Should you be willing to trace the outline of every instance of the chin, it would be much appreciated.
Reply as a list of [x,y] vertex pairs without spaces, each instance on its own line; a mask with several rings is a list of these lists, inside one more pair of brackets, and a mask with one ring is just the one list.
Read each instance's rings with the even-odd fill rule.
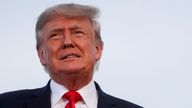
[[76,74],[80,73],[80,71],[84,68],[76,67],[64,67],[66,68],[62,68],[58,71],[65,74]]

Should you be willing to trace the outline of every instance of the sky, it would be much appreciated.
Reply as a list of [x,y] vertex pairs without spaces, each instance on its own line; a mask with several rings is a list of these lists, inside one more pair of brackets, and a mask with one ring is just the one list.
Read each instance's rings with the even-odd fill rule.
[[91,5],[98,7],[101,11],[100,18],[98,19],[101,25],[101,33],[104,43],[104,50],[100,64],[99,71],[95,73],[94,78],[100,85],[104,91],[114,96],[127,100],[145,107],[146,108],[192,108],[192,85],[192,31],[192,0],[112,0],[41,0],[33,0],[29,1],[25,0],[1,0],[0,7],[1,18],[0,19],[0,61],[0,93],[16,90],[38,88],[46,85],[49,79],[48,74],[43,69],[39,61],[35,47],[35,24],[40,13],[47,8],[56,4],[63,3],[77,3]]

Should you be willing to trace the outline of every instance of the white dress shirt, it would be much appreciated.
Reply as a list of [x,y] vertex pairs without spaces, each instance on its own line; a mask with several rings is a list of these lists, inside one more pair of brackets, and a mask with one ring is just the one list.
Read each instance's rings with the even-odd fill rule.
[[[75,104],[76,108],[97,108],[98,96],[96,88],[93,79],[90,83],[79,90],[77,92],[82,96],[83,100],[78,102]],[[63,101],[62,97],[65,93],[69,91],[70,90],[68,90],[63,86],[57,83],[53,80],[52,79],[50,84],[51,92],[51,108],[65,108],[65,106],[68,102],[68,101],[64,99]]]

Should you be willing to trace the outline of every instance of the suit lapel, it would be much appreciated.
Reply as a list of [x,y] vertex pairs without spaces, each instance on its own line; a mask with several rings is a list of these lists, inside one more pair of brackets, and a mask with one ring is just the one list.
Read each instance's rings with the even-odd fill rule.
[[48,84],[46,84],[48,85],[34,92],[33,97],[31,100],[27,101],[27,108],[51,108],[50,95],[50,85],[49,87],[50,83],[50,80]]
[[[50,80],[47,85],[47,86],[44,87],[38,90],[33,93],[33,98],[27,101],[27,108],[51,108],[50,95],[51,92],[50,87]],[[102,91],[98,84],[95,82],[96,87],[98,94],[98,103],[97,108],[115,108],[116,104],[112,98],[111,100],[111,97]]]
[[113,101],[110,96],[103,92],[97,83],[95,82],[96,87],[98,94],[98,103],[97,108],[115,108],[116,104],[117,103]]

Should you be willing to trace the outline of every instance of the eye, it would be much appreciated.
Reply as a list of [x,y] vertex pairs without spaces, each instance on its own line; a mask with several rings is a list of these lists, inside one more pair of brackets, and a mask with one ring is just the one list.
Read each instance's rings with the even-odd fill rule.
[[80,30],[75,30],[77,31],[73,31],[73,34],[77,36],[82,36],[86,34],[84,32]]
[[49,38],[51,39],[55,39],[54,40],[62,38],[64,36],[60,33],[54,33],[52,34],[51,34]]

